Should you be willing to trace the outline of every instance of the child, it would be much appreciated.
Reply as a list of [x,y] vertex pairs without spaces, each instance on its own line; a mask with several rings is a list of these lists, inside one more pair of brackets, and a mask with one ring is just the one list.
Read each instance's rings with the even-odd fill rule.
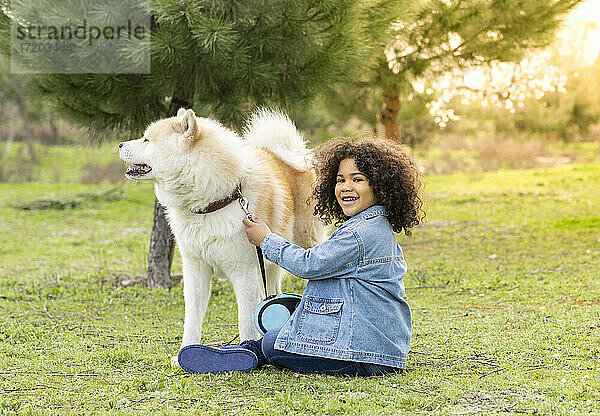
[[394,235],[403,231],[410,236],[410,228],[420,223],[424,216],[419,195],[421,184],[419,171],[412,157],[400,146],[378,139],[349,140],[335,139],[322,146],[316,155],[318,180],[314,194],[316,201],[315,213],[326,225],[333,219],[338,227],[324,243],[306,250],[271,232],[267,225],[259,219],[244,220],[249,241],[261,247],[266,258],[308,282],[299,306],[281,329],[267,332],[261,340],[244,341],[240,346],[214,347],[191,345],[183,348],[178,355],[180,364],[187,372],[216,373],[227,371],[248,371],[268,364],[302,373],[318,373],[334,375],[366,376],[379,375],[405,368],[411,333],[411,311],[405,300],[403,278],[407,268],[402,251]]

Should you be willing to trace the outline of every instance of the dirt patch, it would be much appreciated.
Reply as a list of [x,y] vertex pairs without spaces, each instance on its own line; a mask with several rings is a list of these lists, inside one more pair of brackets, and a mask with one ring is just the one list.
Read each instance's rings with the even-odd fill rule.
[[451,414],[456,415],[495,412],[511,412],[533,414],[537,413],[534,409],[530,409],[525,406],[520,404],[523,402],[544,399],[544,395],[528,390],[507,389],[509,390],[499,390],[487,391],[479,390],[467,393],[460,398],[457,408]]

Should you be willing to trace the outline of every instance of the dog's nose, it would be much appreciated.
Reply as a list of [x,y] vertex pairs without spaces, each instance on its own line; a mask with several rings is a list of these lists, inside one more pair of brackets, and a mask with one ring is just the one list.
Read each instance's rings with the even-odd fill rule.
[[123,142],[119,143],[118,147],[121,148],[123,147]]

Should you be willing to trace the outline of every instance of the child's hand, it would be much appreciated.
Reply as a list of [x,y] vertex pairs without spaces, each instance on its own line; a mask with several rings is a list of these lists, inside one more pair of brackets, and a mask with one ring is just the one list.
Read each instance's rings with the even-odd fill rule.
[[253,215],[251,221],[246,218],[243,221],[243,223],[246,227],[246,232],[248,240],[253,244],[259,247],[261,243],[265,236],[271,232],[270,228],[261,220]]

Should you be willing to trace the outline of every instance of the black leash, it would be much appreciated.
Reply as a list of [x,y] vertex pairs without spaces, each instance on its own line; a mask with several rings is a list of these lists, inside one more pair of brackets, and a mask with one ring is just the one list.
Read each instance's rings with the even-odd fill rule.
[[[254,325],[258,332],[263,335],[272,330],[281,328],[285,322],[289,319],[297,308],[302,298],[301,296],[292,294],[278,294],[268,295],[263,253],[260,246],[256,246],[257,255],[265,291],[265,298],[256,308],[254,314]],[[253,222],[252,215],[249,211],[249,204],[246,198],[241,195],[238,200],[246,215],[247,219]]]
[[267,291],[266,276],[265,271],[264,258],[262,250],[259,246],[256,246],[257,255],[258,259],[264,286],[266,299],[267,298],[269,297]]
[[[256,246],[257,255],[263,282],[265,293],[265,297],[268,298],[266,277],[263,252],[260,246]],[[249,204],[248,200],[244,197],[240,196],[238,200],[242,209],[244,210],[247,219],[253,222],[252,218],[252,214],[248,211]]]

